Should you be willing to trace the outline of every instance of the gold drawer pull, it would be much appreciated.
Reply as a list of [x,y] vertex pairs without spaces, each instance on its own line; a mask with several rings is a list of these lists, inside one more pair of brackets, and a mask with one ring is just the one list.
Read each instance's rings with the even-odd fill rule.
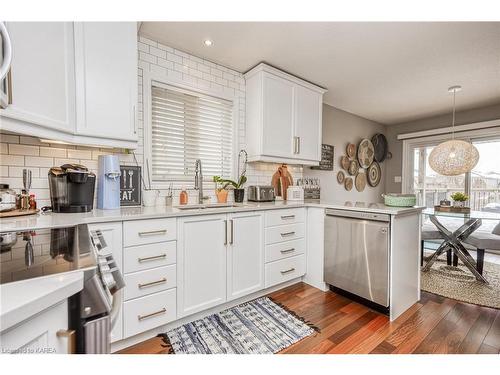
[[74,330],[59,330],[56,332],[56,336],[60,338],[66,338],[67,342],[67,354],[75,354],[76,352],[76,331]]
[[142,237],[143,236],[160,235],[165,234],[167,233],[167,229],[162,229],[164,230],[149,231],[143,232],[139,232],[138,235]]
[[280,271],[282,275],[284,275],[289,273],[295,271],[295,268],[291,268],[291,269],[283,271]]
[[157,285],[161,284],[166,282],[167,280],[166,278],[162,278],[162,279],[155,281],[141,284],[141,283],[138,284],[138,288],[140,289]]
[[295,231],[291,231],[293,232],[289,232],[281,233],[281,236],[284,236],[282,237],[287,236],[294,235],[295,233]]
[[166,313],[166,308],[162,308],[161,310],[145,315],[138,315],[138,320],[141,321],[145,319],[153,317]]
[[167,254],[165,253],[163,254],[149,257],[139,258],[138,257],[138,262],[141,262],[139,263],[155,260],[162,259],[166,258]]
[[280,217],[282,218],[280,219],[294,219],[295,217],[295,215],[285,215]]
[[288,249],[279,251],[283,254],[291,253],[291,252],[295,251],[295,248],[292,248]]

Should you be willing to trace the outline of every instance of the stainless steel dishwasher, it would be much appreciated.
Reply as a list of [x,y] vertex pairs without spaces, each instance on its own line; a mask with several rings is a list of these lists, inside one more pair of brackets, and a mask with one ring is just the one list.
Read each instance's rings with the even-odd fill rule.
[[385,309],[389,307],[389,270],[390,254],[389,247],[390,215],[381,214],[331,209],[327,209],[325,220],[325,242],[324,275],[325,282],[336,289],[347,292],[352,295],[360,297],[369,303],[373,303]]

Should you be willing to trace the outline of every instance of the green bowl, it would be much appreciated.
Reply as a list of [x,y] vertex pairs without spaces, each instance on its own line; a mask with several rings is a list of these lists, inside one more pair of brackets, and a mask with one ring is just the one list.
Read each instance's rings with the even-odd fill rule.
[[388,206],[403,207],[412,207],[416,205],[416,196],[413,194],[381,194],[384,199],[384,204]]

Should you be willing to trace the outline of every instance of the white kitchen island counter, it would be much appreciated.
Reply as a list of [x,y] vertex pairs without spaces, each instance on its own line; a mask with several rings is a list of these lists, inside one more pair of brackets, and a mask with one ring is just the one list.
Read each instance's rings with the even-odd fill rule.
[[20,323],[79,292],[83,289],[83,271],[69,272],[8,283],[0,285],[0,333]]

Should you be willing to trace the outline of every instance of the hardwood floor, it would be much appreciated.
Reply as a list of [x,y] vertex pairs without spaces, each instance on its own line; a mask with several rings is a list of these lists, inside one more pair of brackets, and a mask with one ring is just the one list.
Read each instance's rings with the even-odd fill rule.
[[[280,353],[332,353],[368,353],[385,354],[410,353],[500,353],[500,310],[472,305],[423,292],[421,301],[413,306],[395,321],[391,323],[387,317],[347,298],[332,292],[323,292],[303,283],[299,283],[271,294],[272,298],[286,306],[319,327],[322,331],[285,349]],[[160,338],[153,338],[119,352],[126,354],[167,353]]]

